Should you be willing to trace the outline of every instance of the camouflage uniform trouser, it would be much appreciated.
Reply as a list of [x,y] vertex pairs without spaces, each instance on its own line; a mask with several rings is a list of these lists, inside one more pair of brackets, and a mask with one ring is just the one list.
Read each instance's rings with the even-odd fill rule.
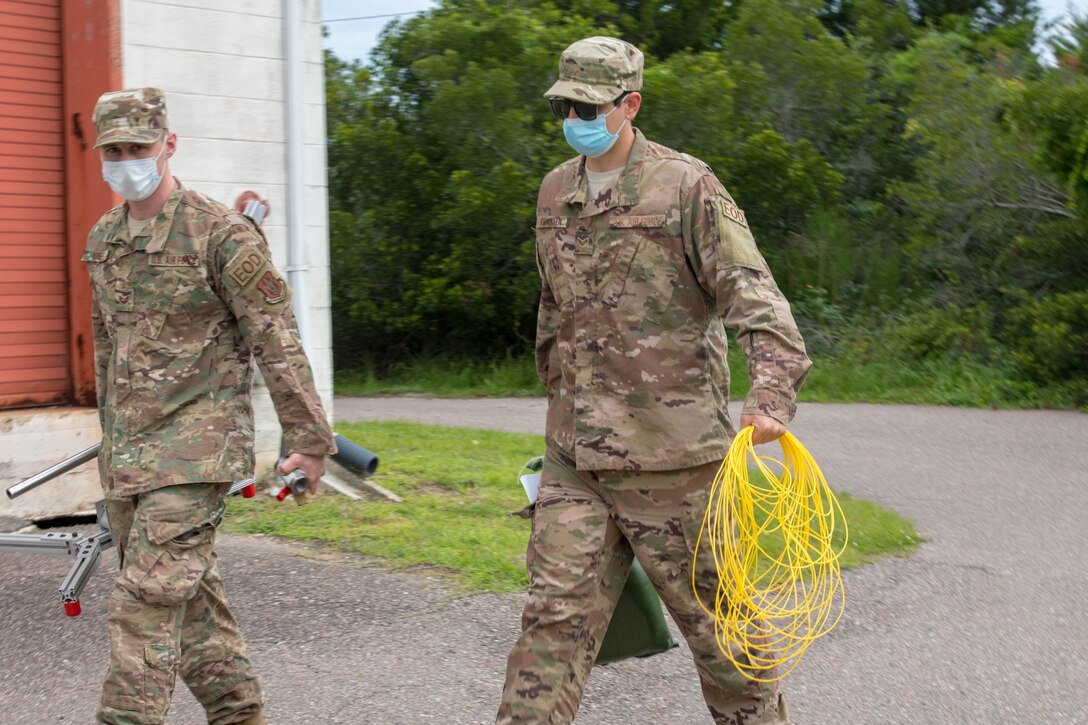
[[111,659],[97,715],[100,725],[148,725],[164,723],[178,672],[207,713],[208,722],[217,725],[240,722],[262,710],[262,692],[245,652],[245,644],[227,604],[214,550],[215,530],[223,514],[229,483],[200,483],[171,486],[127,498],[107,501],[108,514],[122,568],[112,592],[108,613]]
[[[702,610],[691,592],[691,568],[696,540],[708,502],[710,486],[719,467],[717,462],[677,471],[575,471],[571,462],[549,450],[544,461],[529,550],[530,592],[523,614],[523,632],[509,656],[505,686],[497,720],[500,725],[515,723],[572,723],[587,680],[634,556],[638,558],[690,647],[699,674],[704,698],[715,723],[742,725],[789,722],[788,710],[775,685],[749,682],[719,650],[715,639],[713,618]],[[717,577],[710,550],[702,546],[697,567],[699,592],[703,602],[714,602]]]

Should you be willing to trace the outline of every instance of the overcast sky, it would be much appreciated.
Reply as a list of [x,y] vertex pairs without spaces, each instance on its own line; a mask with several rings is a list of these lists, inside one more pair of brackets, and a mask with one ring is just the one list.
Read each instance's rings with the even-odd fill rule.
[[[368,18],[338,22],[325,22],[330,35],[325,40],[325,47],[330,49],[342,60],[367,60],[367,55],[376,43],[381,29],[390,22],[399,18],[403,19],[438,5],[437,0],[321,0],[322,21],[345,18]],[[372,17],[393,15],[397,17]]]
[[[437,0],[322,0],[322,19],[326,21],[351,18],[366,18],[325,23],[330,35],[325,41],[325,47],[332,49],[337,56],[344,60],[367,60],[367,55],[377,42],[378,35],[383,27],[390,22],[434,7],[438,4]],[[1053,19],[1065,14],[1070,6],[1083,15],[1088,9],[1088,0],[1041,0],[1044,18]]]

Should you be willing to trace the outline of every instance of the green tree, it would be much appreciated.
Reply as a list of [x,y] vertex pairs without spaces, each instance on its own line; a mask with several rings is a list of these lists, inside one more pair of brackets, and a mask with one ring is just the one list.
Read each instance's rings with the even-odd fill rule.
[[[570,154],[541,94],[552,81],[558,52],[580,37],[615,29],[587,27],[583,20],[565,18],[555,9],[530,10],[477,0],[449,1],[436,10],[387,27],[367,69],[344,63],[330,55],[327,62],[328,95],[337,104],[329,113],[330,206],[333,213],[334,287],[338,307],[349,310],[334,328],[338,367],[383,366],[412,355],[485,356],[524,350],[532,337],[538,291],[531,227],[535,218],[535,191],[543,174]],[[355,262],[341,268],[339,259]]]
[[326,64],[335,343],[337,368],[386,367],[422,356],[485,358],[529,353],[538,291],[533,235],[536,190],[546,171],[573,155],[541,95],[555,78],[558,55],[570,42],[592,35],[617,35],[638,44],[647,54],[643,106],[637,124],[649,138],[706,160],[744,209],[779,280],[823,352],[850,338],[853,351],[881,344],[891,356],[966,356],[1014,368],[1034,385],[1044,376],[1072,386],[1084,372],[1084,279],[1088,277],[1088,22],[1076,17],[1052,43],[1058,66],[1042,64],[1034,53],[1037,9],[1034,0],[742,0],[443,0],[437,9],[389,25],[367,64],[345,63],[329,53]]
[[803,0],[787,3],[780,0],[748,0],[740,8],[737,18],[727,26],[725,54],[732,64],[737,86],[737,108],[755,127],[772,126],[790,143],[806,138],[820,153],[845,158],[863,132],[867,106],[868,70],[864,59],[845,41],[827,32],[818,19],[822,5],[816,0]]
[[893,191],[908,213],[913,240],[910,245],[920,265],[932,276],[942,297],[969,304],[1005,285],[1029,283],[1033,272],[1032,260],[1020,254],[1020,239],[1034,237],[1044,223],[1071,218],[1061,186],[1033,166],[1033,140],[1004,121],[1004,113],[1022,87],[1022,81],[979,65],[969,56],[970,44],[963,36],[933,33],[922,38],[915,47],[896,58],[892,65],[892,80],[901,83],[907,98],[905,136],[926,150],[916,163],[916,178],[893,185]]
[[662,59],[683,50],[696,52],[720,48],[722,28],[735,4],[719,0],[526,0],[529,7],[559,11],[565,18],[579,18],[596,27],[614,27],[620,37],[635,44],[647,54]]

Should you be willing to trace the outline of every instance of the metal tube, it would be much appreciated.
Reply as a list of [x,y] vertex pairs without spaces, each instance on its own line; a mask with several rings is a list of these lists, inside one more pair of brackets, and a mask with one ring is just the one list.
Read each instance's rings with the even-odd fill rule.
[[233,482],[233,483],[227,494],[232,495],[240,491],[247,486],[255,484],[256,480],[253,476],[249,478]]
[[6,492],[9,499],[13,499],[97,457],[102,445],[97,444],[66,459],[8,488]]
[[304,143],[303,113],[304,101],[303,75],[305,65],[302,46],[303,23],[302,0],[284,0],[285,121],[287,141],[287,212],[288,260],[286,269],[290,286],[293,291],[294,309],[304,349],[312,353],[313,343],[310,322],[309,264],[306,237]]
[[0,552],[9,553],[38,553],[56,555],[66,555],[71,554],[83,539],[81,535],[73,533],[53,533],[40,535],[32,534],[0,534]]
[[78,601],[82,592],[91,576],[96,570],[100,563],[102,551],[113,546],[112,532],[103,531],[82,541],[79,549],[76,553],[76,560],[62,584],[59,590],[64,603]]

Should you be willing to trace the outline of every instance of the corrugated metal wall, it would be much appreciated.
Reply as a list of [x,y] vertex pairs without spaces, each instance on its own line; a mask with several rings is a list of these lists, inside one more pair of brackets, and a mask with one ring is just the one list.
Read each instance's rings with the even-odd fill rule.
[[0,408],[66,402],[70,395],[70,381],[67,291],[67,249],[65,236],[61,0],[0,0]]

